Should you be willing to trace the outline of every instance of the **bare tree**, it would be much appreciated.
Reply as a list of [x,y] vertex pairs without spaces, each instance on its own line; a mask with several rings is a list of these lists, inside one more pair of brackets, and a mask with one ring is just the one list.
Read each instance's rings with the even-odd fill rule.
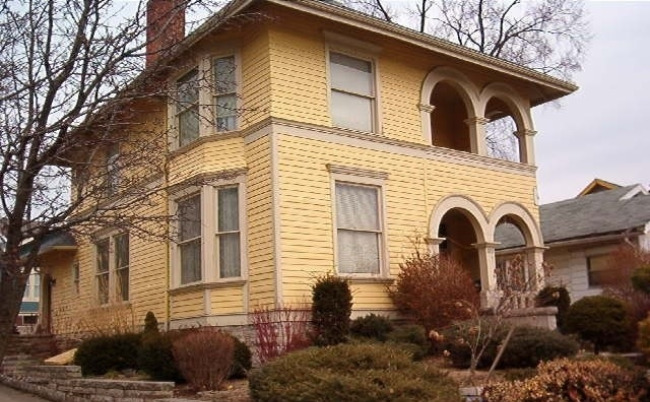
[[[161,202],[162,187],[153,183],[167,174],[165,158],[169,135],[159,125],[151,124],[151,119],[166,106],[166,87],[160,78],[167,66],[153,61],[144,69],[147,45],[168,35],[171,28],[183,28],[186,20],[176,18],[185,8],[198,4],[205,6],[206,1],[177,0],[157,21],[158,31],[146,32],[145,1],[124,3],[129,8],[122,8],[111,0],[56,1],[52,0],[31,0],[27,2],[2,2],[0,15],[0,214],[3,224],[4,247],[0,249],[0,362],[3,357],[19,309],[27,278],[32,270],[38,267],[38,254],[44,240],[62,231],[88,234],[100,227],[113,227],[137,236],[166,236],[168,216],[142,213],[132,205],[148,206]],[[154,46],[155,57],[164,56],[173,49],[174,43],[163,41]],[[23,247],[28,240],[31,247]]]
[[[429,33],[492,56],[565,79],[571,79],[573,73],[580,70],[590,36],[582,0],[411,0],[405,4],[388,0],[342,0],[346,5],[390,22],[404,22],[423,33]],[[488,147],[492,156],[513,160],[518,151],[513,145],[516,140],[510,133],[493,130],[488,136]],[[398,9],[398,4],[404,5]]]

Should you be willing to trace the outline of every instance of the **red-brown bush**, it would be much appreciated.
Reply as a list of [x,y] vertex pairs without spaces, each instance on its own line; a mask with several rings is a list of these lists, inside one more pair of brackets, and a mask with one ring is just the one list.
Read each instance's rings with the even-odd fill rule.
[[310,338],[310,312],[308,308],[282,307],[277,309],[261,308],[255,309],[249,317],[249,321],[253,325],[255,332],[255,343],[257,346],[257,356],[262,364],[289,352],[305,348],[311,345]]
[[389,290],[389,295],[400,312],[409,316],[428,330],[445,327],[458,320],[465,320],[473,317],[478,310],[479,304],[479,294],[468,271],[455,261],[445,256],[417,252],[400,264],[400,270],[396,282]]
[[197,390],[217,390],[228,376],[233,362],[234,350],[234,342],[228,334],[208,328],[199,328],[192,330],[173,342],[173,355],[180,371],[191,387]]

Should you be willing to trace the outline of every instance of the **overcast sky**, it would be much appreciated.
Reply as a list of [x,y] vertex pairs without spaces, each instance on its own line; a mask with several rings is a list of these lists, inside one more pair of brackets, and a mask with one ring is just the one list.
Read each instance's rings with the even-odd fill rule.
[[560,109],[552,105],[542,106],[533,110],[538,134],[535,139],[540,201],[546,203],[573,197],[595,177],[623,185],[641,183],[647,186],[650,182],[650,130],[646,128],[650,123],[650,102],[646,99],[650,93],[650,1],[586,1],[593,36],[582,71],[575,76],[574,80],[581,89],[560,101]]

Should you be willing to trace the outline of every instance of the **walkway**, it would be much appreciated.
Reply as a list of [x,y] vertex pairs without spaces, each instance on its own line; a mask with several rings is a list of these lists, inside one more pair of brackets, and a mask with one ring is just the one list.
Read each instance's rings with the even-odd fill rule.
[[47,402],[47,400],[28,394],[21,392],[5,386],[0,384],[0,402]]

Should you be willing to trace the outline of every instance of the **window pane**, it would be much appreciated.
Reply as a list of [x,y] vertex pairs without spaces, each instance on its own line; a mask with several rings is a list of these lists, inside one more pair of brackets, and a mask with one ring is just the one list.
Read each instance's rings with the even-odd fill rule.
[[612,283],[612,281],[616,279],[616,270],[612,269],[610,265],[610,257],[607,255],[602,255],[598,256],[592,256],[587,258],[588,272],[588,276],[589,286],[594,287],[600,287]]
[[182,112],[178,115],[179,123],[179,145],[183,146],[192,142],[199,137],[199,123],[198,106],[194,106]]
[[30,282],[30,277],[28,277],[27,280],[25,287],[24,293],[23,297],[26,298],[30,298],[30,287],[31,289]]
[[34,290],[33,297],[35,298],[39,298],[40,296],[40,275],[34,275]]
[[339,272],[344,273],[379,273],[380,260],[379,257],[379,243],[380,233],[357,232],[344,230],[338,230],[337,242],[338,248],[338,254]]
[[236,129],[237,103],[237,98],[235,94],[223,95],[215,97],[216,117],[216,123],[217,131],[230,131]]
[[115,246],[115,267],[117,268],[128,267],[129,263],[129,234],[122,234],[114,238]]
[[121,300],[125,301],[129,300],[129,267],[123,268],[116,271],[117,275],[117,286],[118,294]]
[[235,73],[236,69],[234,56],[230,56],[228,57],[219,58],[214,61],[214,80],[216,93],[220,94],[236,92],[236,75]]
[[181,108],[185,108],[197,102],[198,102],[198,69],[194,69],[188,73],[180,79],[177,82],[178,101]]
[[199,194],[179,202],[178,205],[179,233],[179,240],[183,241],[195,238],[201,236],[201,225],[200,196]]
[[237,187],[218,189],[218,232],[236,231],[239,230],[238,196],[238,189]]
[[108,272],[109,268],[109,241],[107,238],[96,243],[97,261],[97,272],[99,273]]
[[331,84],[332,88],[343,90],[347,92],[351,92],[367,96],[372,96],[372,66],[371,62],[354,58],[344,55],[336,53],[330,53],[330,64]]
[[109,276],[108,272],[97,276],[98,296],[98,300],[100,304],[107,304],[109,300]]
[[337,227],[345,229],[380,231],[379,215],[378,189],[374,187],[353,185],[349,185],[337,183],[335,188],[336,196]]
[[372,101],[371,99],[340,92],[332,90],[331,97],[331,110],[333,122],[335,126],[359,130],[361,131],[372,132]]
[[240,237],[239,233],[233,233],[231,234],[223,234],[218,236],[219,240],[219,255],[220,277],[224,278],[231,277],[240,277]]
[[200,281],[201,279],[201,242],[199,238],[197,240],[183,244],[179,246],[181,265],[181,284],[185,284]]

